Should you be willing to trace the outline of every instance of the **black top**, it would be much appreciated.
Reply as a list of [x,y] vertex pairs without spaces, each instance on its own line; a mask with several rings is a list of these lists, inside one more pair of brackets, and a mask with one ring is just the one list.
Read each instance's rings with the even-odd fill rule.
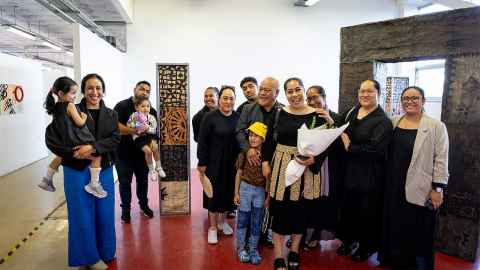
[[231,158],[234,162],[238,153],[238,145],[235,139],[234,132],[238,119],[238,115],[234,112],[229,116],[225,116],[217,109],[205,114],[200,131],[199,142],[197,153],[198,161],[199,159],[198,166],[208,166],[209,161],[219,159],[224,154],[228,154],[236,152],[235,155]]
[[197,142],[198,142],[198,138],[200,133],[200,129],[201,123],[205,114],[211,110],[206,106],[204,106],[201,110],[196,113],[192,119],[192,124],[194,136],[194,141]]
[[[298,129],[305,123],[309,129],[315,117],[315,127],[321,126],[325,123],[325,119],[318,117],[316,112],[304,115],[297,115],[289,113],[282,109],[280,109],[276,126],[268,131],[266,140],[262,148],[262,161],[271,161],[273,157],[277,144],[296,147],[297,145]],[[321,165],[326,155],[326,151],[315,158],[315,163],[309,167],[313,173],[317,173],[321,167]]]
[[[95,127],[97,131],[98,129],[98,124],[99,112],[101,112],[97,109],[88,109],[88,111],[90,115],[94,121],[95,123]],[[97,135],[95,134],[94,134],[95,136]]]
[[237,140],[241,150],[245,152],[248,151],[249,147],[247,128],[253,123],[258,121],[264,123],[267,127],[268,130],[272,129],[278,110],[282,108],[284,105],[276,101],[269,113],[256,102],[250,104],[246,104],[243,108],[235,131]]
[[[118,129],[118,117],[116,112],[105,106],[103,99],[100,103],[100,109],[96,110],[92,110],[93,114],[87,109],[85,99],[83,99],[77,106],[78,110],[88,115],[86,126],[91,133],[91,134],[95,134],[95,142],[91,143],[95,150],[94,154],[102,156],[102,168],[110,167],[113,163],[115,158],[114,152],[120,140],[120,135]],[[84,170],[91,162],[90,160],[73,158],[73,152],[71,148],[58,144],[53,140],[50,140],[49,136],[46,136],[47,147],[56,155],[62,157],[62,165],[77,170]]]
[[345,176],[344,183],[347,188],[364,192],[371,191],[380,187],[383,182],[385,169],[387,148],[392,136],[393,127],[391,121],[380,106],[361,119],[357,119],[358,112],[360,107],[357,106],[343,118],[347,122],[351,122],[345,133],[349,135],[351,142],[350,146],[345,156]]
[[[121,135],[121,140],[119,145],[117,149],[117,154],[119,159],[123,160],[144,159],[144,153],[137,147],[135,145],[133,141],[132,135],[128,134],[129,135]],[[114,109],[118,114],[118,122],[126,125],[130,115],[136,111],[134,106],[133,97],[131,97],[117,103]],[[157,113],[155,109],[151,108],[149,113],[154,116],[158,124]]]
[[[270,126],[270,128],[273,128],[274,121],[275,115],[277,111],[273,107],[270,111],[266,111],[263,107],[260,107],[261,113],[262,111],[263,119],[263,123],[267,126],[267,130]],[[253,124],[252,122],[251,124]]]
[[388,183],[386,187],[386,191],[388,190],[397,191],[389,195],[396,196],[388,199],[389,200],[400,202],[406,202],[405,185],[408,171],[413,153],[414,145],[417,133],[417,129],[404,129],[397,127],[394,132],[392,142],[390,145],[390,151],[388,167],[389,167],[389,175],[387,175]]

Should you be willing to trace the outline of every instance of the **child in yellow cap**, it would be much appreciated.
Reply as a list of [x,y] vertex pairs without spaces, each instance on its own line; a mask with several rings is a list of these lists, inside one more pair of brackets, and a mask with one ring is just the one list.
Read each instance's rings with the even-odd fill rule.
[[[244,263],[260,264],[262,259],[258,251],[258,244],[261,232],[262,215],[264,205],[268,204],[266,197],[265,199],[266,181],[262,174],[262,166],[250,165],[246,157],[246,153],[243,152],[239,154],[236,165],[237,169],[235,184],[235,191],[234,202],[238,205],[237,224],[237,254],[240,261]],[[267,126],[260,122],[255,122],[247,129],[249,132],[249,140],[250,148],[257,149],[260,154],[262,145],[265,140],[267,131]],[[248,244],[248,253],[246,247],[247,241],[246,237],[247,228],[250,224],[250,236]]]

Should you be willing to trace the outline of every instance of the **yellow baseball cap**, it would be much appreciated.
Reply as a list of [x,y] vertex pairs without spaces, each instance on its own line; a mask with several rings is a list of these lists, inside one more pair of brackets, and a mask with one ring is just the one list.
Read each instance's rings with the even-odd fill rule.
[[251,125],[250,126],[247,130],[248,130],[261,137],[265,140],[267,131],[267,126],[264,124],[260,122],[256,122]]

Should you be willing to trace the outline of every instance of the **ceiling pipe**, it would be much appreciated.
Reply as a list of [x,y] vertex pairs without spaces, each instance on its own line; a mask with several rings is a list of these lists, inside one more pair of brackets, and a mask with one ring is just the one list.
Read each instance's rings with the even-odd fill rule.
[[78,8],[68,0],[35,0],[35,1],[51,11],[58,16],[69,23],[78,23],[86,27],[101,37],[110,36],[102,27],[97,24],[85,14]]
[[295,0],[297,1],[293,4],[296,6],[305,7],[309,7],[314,5],[320,0]]

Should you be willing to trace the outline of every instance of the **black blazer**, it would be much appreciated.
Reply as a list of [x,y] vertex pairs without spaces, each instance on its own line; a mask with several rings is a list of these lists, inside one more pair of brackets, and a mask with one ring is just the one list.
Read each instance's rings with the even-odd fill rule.
[[[102,168],[106,168],[113,165],[115,158],[115,150],[120,141],[120,134],[118,128],[118,117],[116,112],[105,106],[103,99],[100,104],[98,121],[96,124],[93,118],[89,115],[86,104],[85,97],[77,106],[80,110],[88,115],[86,124],[91,133],[95,135],[96,141],[93,146],[97,152],[95,154],[102,156]],[[78,170],[82,170],[89,166],[91,161],[89,160],[77,159],[73,157],[73,150],[68,148],[59,146],[49,142],[48,138],[46,138],[48,148],[56,155],[62,157],[62,165]]]

